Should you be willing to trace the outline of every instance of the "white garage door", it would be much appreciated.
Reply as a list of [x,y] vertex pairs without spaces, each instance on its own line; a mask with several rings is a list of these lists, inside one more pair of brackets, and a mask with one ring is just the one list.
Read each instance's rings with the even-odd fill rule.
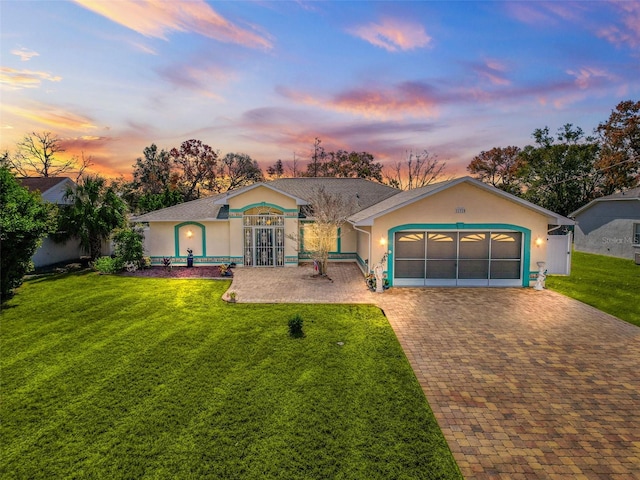
[[395,233],[394,246],[394,285],[399,286],[522,286],[522,236],[521,232],[505,231],[404,231]]

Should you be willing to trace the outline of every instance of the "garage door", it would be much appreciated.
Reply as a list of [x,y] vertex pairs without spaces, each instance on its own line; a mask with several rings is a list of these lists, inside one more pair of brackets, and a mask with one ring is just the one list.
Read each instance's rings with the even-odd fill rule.
[[399,286],[520,286],[522,282],[522,236],[521,232],[505,231],[404,231],[395,233],[394,246],[394,277],[393,284]]

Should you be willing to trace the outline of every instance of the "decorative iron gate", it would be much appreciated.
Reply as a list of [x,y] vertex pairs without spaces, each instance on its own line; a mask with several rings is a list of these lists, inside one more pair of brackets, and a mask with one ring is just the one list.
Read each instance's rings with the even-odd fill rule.
[[284,266],[284,246],[285,242],[284,227],[284,217],[281,215],[270,215],[246,215],[243,217],[244,229],[244,266],[270,267],[275,266]]

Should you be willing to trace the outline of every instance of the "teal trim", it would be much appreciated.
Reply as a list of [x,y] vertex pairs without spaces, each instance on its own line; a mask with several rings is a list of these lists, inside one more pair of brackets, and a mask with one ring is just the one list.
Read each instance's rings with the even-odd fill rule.
[[174,226],[174,233],[175,257],[180,257],[180,239],[179,230],[183,227],[188,225],[192,225],[201,229],[202,245],[202,255],[199,257],[206,257],[206,237],[205,233],[206,231],[205,226],[199,223],[195,222],[187,221]]
[[450,224],[407,224],[396,226],[388,231],[388,245],[391,252],[388,257],[388,274],[389,285],[393,287],[393,268],[394,264],[393,260],[394,236],[396,232],[408,230],[427,230],[431,231],[436,230],[502,230],[517,231],[523,233],[523,250],[521,270],[522,286],[529,287],[529,275],[524,274],[530,270],[531,230],[517,225],[496,223],[480,223],[476,224],[456,223]]
[[286,209],[279,206],[278,205],[265,202],[261,202],[257,203],[251,204],[238,209],[230,209],[229,212],[232,213],[243,213],[247,210],[258,207],[265,207],[274,208],[285,213],[298,213],[298,209]]

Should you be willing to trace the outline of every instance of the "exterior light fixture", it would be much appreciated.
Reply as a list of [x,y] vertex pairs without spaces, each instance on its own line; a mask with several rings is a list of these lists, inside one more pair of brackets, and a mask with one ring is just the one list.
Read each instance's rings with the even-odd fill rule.
[[193,236],[193,232],[190,230],[189,229],[186,233],[186,237],[188,238],[192,238]]
[[381,246],[385,246],[386,244],[386,239],[383,237],[381,237],[380,240],[380,244]]
[[543,239],[541,237],[537,237],[537,240],[536,238],[535,243],[536,247],[541,247],[543,243]]

